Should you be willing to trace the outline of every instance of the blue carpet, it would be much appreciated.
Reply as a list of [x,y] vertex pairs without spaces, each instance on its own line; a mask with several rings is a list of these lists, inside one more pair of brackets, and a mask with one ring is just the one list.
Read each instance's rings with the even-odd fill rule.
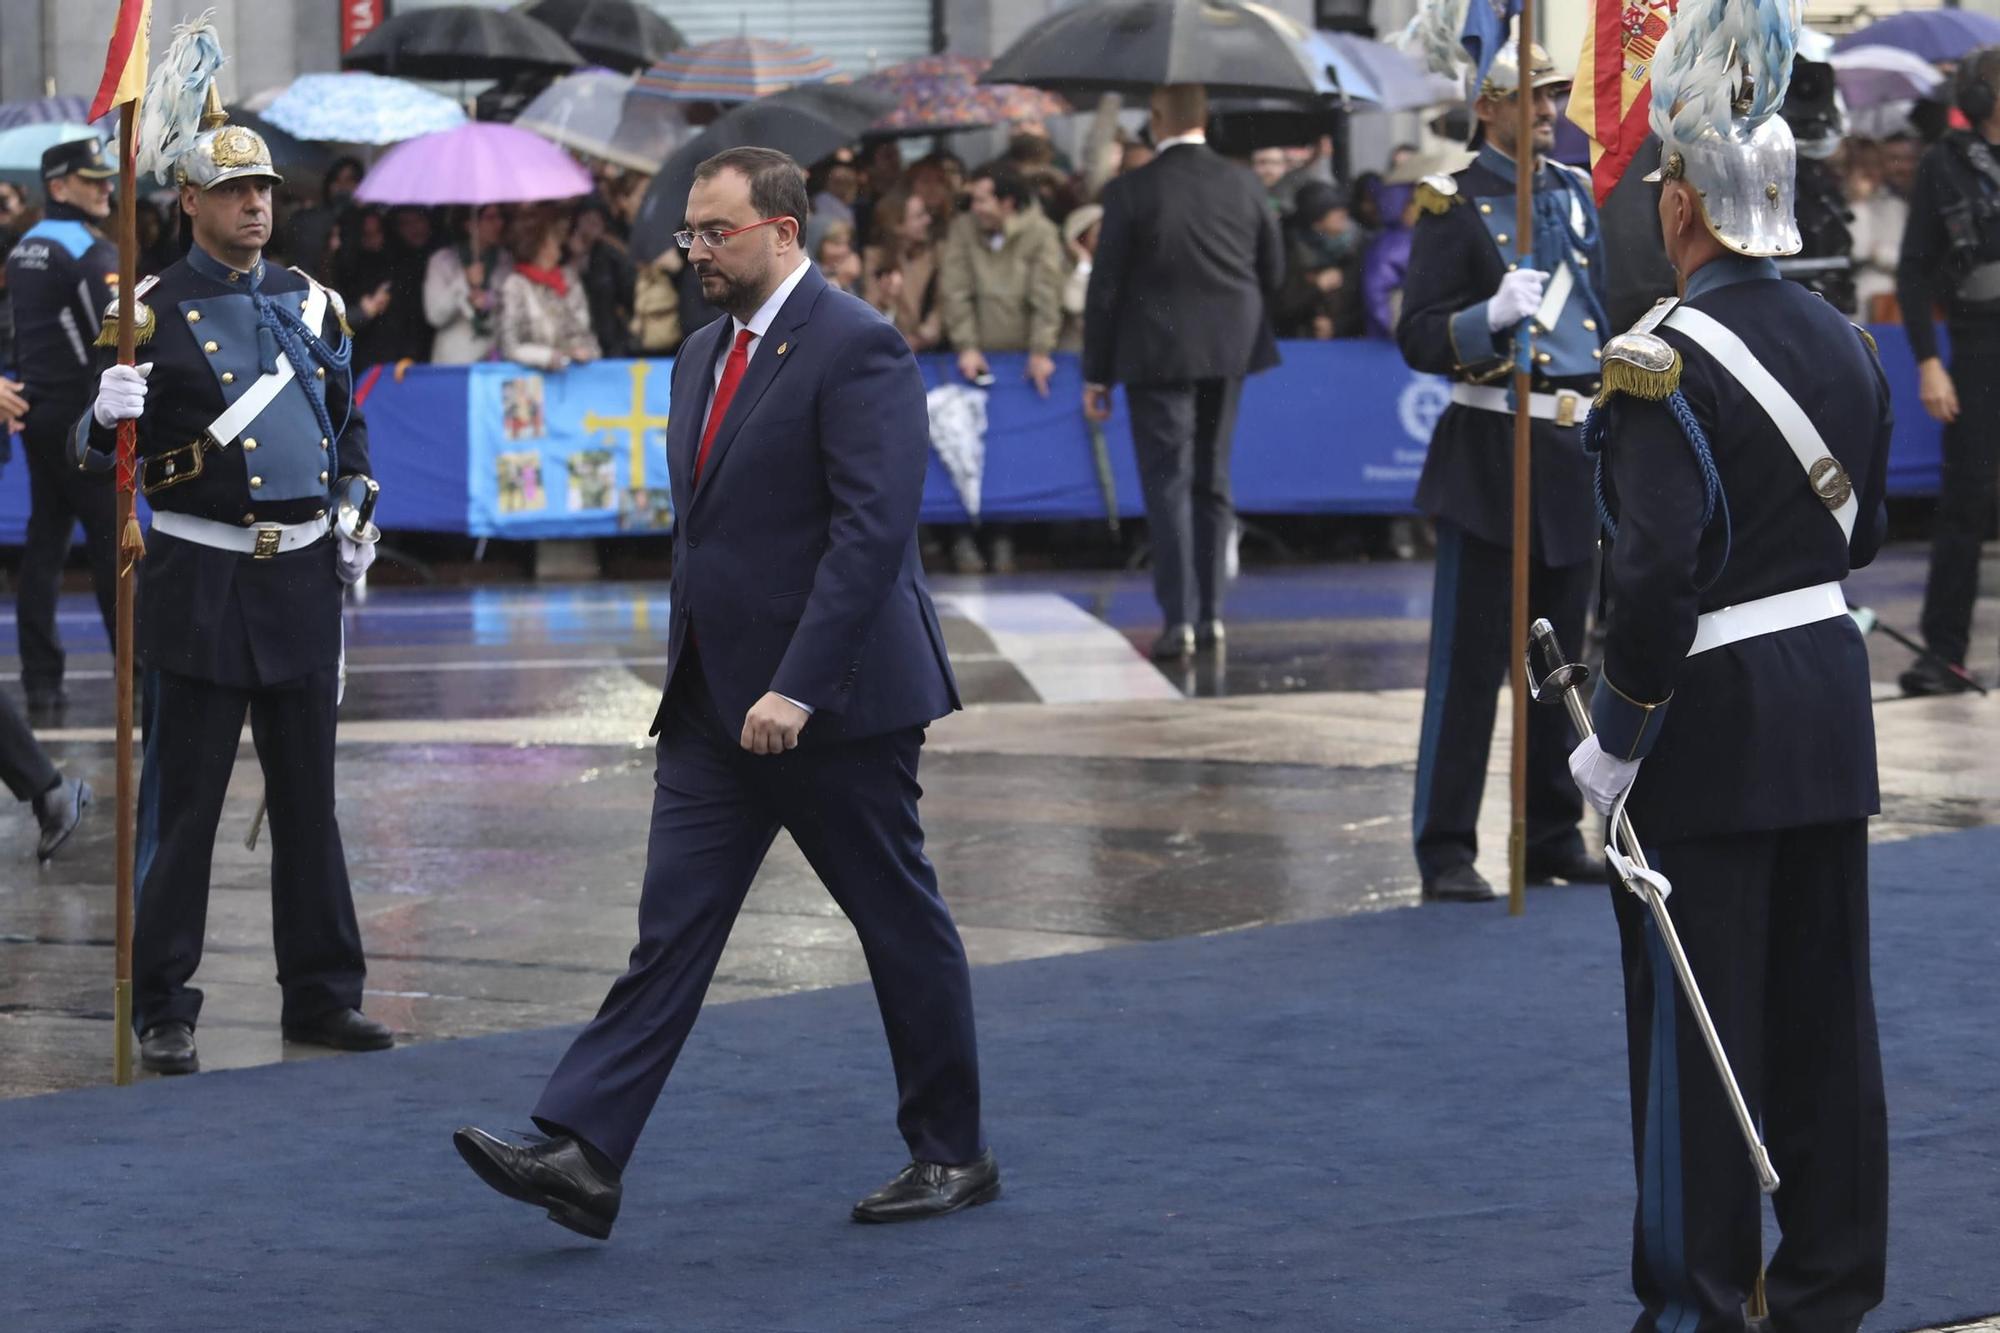
[[[12,1330],[817,1330],[865,1327],[1014,1329],[1617,1330],[1629,1324],[1626,1273],[1631,1184],[1615,935],[1602,891],[1537,891],[1525,921],[1480,908],[1401,911],[986,969],[977,974],[991,1129],[1009,1192],[999,1204],[922,1227],[855,1228],[845,1208],[900,1164],[889,1069],[870,993],[859,987],[721,1007],[705,1016],[627,1177],[627,1205],[611,1243],[593,1245],[486,1191],[456,1159],[448,1134],[461,1121],[517,1128],[568,1033],[538,1032],[0,1103],[0,1327]],[[1876,853],[1876,965],[1894,1132],[1891,1297],[1869,1328],[1895,1330],[2000,1310],[2000,1064],[1997,1060],[2000,830],[1986,829],[1882,848]]]

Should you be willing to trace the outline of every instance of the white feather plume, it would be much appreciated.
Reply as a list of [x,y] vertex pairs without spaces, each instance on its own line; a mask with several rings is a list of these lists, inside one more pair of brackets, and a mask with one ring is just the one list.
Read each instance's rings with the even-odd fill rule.
[[1471,61],[1462,41],[1462,37],[1468,0],[1421,0],[1409,22],[1389,43],[1422,60],[1431,72],[1456,80],[1462,79]]
[[151,171],[162,184],[168,184],[176,161],[192,147],[199,130],[208,86],[225,61],[211,8],[195,20],[176,25],[173,40],[149,77],[143,98],[137,145],[136,167],[139,172]]
[[1654,58],[1649,121],[1660,138],[1691,142],[1707,127],[1727,135],[1740,94],[1748,94],[1748,109],[1742,118],[1744,128],[1754,128],[1776,113],[1788,90],[1800,29],[1799,0],[1682,0]]

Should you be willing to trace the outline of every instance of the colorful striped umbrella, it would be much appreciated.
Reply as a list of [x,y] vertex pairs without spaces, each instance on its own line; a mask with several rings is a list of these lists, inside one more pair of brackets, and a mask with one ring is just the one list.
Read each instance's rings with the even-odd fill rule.
[[895,101],[895,109],[871,126],[870,135],[898,137],[1011,124],[1020,120],[1039,119],[1071,113],[1070,105],[1055,94],[1022,85],[997,84],[983,85],[977,81],[991,62],[960,55],[932,55],[883,69],[856,81],[858,85],[881,92]]
[[680,101],[749,102],[800,84],[824,80],[836,72],[834,61],[803,45],[740,35],[683,48],[636,77],[634,92]]
[[467,121],[465,112],[454,100],[400,79],[358,71],[339,73],[302,74],[260,113],[267,121],[303,141],[384,145],[459,127]]

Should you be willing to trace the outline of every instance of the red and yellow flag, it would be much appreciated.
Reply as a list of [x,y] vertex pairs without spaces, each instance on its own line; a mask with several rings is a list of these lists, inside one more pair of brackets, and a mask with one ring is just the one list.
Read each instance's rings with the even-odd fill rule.
[[88,116],[93,122],[120,105],[137,100],[143,92],[148,70],[148,45],[152,0],[120,0],[118,14],[109,45],[106,69]]
[[1653,57],[1677,7],[1676,0],[1593,0],[1592,18],[1586,29],[1577,67],[1577,78],[1567,115],[1591,138],[1594,195],[1601,205],[1622,176],[1647,137]]

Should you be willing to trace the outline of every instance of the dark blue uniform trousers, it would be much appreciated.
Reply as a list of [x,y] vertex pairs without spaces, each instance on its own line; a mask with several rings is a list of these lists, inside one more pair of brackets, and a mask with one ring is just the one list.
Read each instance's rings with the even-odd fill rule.
[[692,652],[676,674],[657,750],[656,787],[636,944],[625,973],[560,1062],[532,1114],[544,1131],[577,1136],[621,1166],[627,1162],[685,1041],[751,883],[780,827],[788,832],[858,933],[877,995],[899,1090],[898,1125],[915,1159],[955,1164],[973,1161],[984,1152],[970,979],[963,947],[923,849],[917,775],[923,728],[770,756],[752,756],[739,745],[740,723],[720,719]]
[[[1651,863],[1673,882],[1668,909],[1753,1117],[1759,1120],[1781,1185],[1772,1202],[1782,1235],[1765,1278],[1771,1333],[1850,1333],[1882,1298],[1886,1250],[1887,1178],[1886,1109],[1869,965],[1866,819],[1825,825],[1691,840],[1649,848]],[[1613,889],[1624,966],[1637,1189],[1633,1266],[1634,1288],[1644,1308],[1634,1333],[1711,1333],[1745,1329],[1742,1307],[1759,1273],[1761,1206],[1754,1170],[1706,1048],[1645,905],[1620,886]]]
[[366,967],[335,810],[334,761],[338,677],[331,666],[280,686],[248,690],[154,669],[146,673],[145,736],[138,802],[134,955],[135,1028],[140,1031],[167,1020],[197,1022],[204,995],[189,983],[202,957],[214,845],[247,711],[264,781],[268,804],[274,938],[284,1024],[304,1024],[340,1008],[360,1008]]
[[[1413,811],[1416,858],[1425,881],[1477,859],[1476,829],[1500,693],[1510,673],[1511,551],[1473,536],[1449,520],[1440,519],[1425,697]],[[1580,850],[1581,798],[1566,765],[1572,742],[1567,714],[1559,706],[1529,708],[1527,841],[1529,870],[1561,862]],[[1590,561],[1559,567],[1546,566],[1530,552],[1529,616],[1549,618],[1567,651],[1580,655],[1593,572]]]

